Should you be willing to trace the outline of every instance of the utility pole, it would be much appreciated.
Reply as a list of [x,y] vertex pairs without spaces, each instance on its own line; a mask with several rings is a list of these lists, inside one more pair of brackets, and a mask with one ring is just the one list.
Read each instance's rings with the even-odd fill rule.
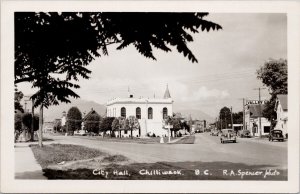
[[243,106],[242,104],[243,108],[243,130],[247,129],[246,128],[245,123],[245,98],[240,98],[238,99],[243,101]]
[[258,87],[260,88],[256,88],[253,90],[258,90],[259,92],[259,117],[258,115],[259,121],[259,136],[261,139],[262,135],[261,122],[262,109],[261,104],[262,104],[261,101],[261,89],[266,89],[264,88]]
[[233,119],[232,106],[231,107],[231,127],[233,130]]
[[245,130],[245,100],[243,97],[243,130]]

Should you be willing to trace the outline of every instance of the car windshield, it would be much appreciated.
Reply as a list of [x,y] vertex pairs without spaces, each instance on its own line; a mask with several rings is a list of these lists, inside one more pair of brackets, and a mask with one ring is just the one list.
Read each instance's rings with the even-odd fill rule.
[[275,130],[274,133],[281,133],[283,132],[279,130]]
[[222,132],[225,133],[233,133],[233,130],[229,129],[223,129]]

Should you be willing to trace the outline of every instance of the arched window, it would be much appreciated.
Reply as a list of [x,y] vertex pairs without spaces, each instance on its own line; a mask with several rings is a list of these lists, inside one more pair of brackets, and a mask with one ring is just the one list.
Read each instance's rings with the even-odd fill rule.
[[137,119],[141,119],[141,109],[142,108],[138,107],[136,109],[136,117]]
[[121,117],[127,118],[126,117],[126,109],[127,108],[123,107],[121,109]]
[[165,106],[165,108],[163,108],[163,119],[166,119],[168,115],[168,110]]
[[148,119],[153,119],[153,110],[150,106],[148,109]]

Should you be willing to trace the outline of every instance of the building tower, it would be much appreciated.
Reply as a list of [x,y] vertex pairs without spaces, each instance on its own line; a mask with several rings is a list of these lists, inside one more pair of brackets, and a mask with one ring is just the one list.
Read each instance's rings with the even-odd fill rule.
[[168,83],[165,91],[164,96],[163,98],[166,99],[171,98],[171,97],[168,87]]

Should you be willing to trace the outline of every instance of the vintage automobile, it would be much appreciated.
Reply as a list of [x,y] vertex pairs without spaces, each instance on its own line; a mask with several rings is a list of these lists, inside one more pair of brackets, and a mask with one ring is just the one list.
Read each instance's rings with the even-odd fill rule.
[[86,130],[77,130],[79,131],[75,130],[74,133],[74,135],[82,136],[86,136],[87,135],[85,131]]
[[221,135],[220,139],[221,143],[230,142],[236,143],[236,134],[234,130],[232,129],[222,129],[221,131]]
[[212,129],[210,135],[213,136],[218,136],[219,132],[218,130],[214,129],[213,131]]
[[269,141],[273,141],[275,140],[280,141],[284,141],[284,139],[283,134],[281,130],[278,130],[274,129],[276,130],[271,130],[269,134]]
[[243,130],[239,131],[239,136],[242,138],[250,138],[251,136],[251,134],[249,130]]

